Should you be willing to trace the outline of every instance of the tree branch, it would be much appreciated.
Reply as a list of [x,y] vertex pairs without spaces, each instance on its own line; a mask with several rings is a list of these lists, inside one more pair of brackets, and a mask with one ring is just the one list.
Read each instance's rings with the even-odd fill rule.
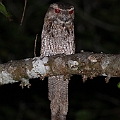
[[29,89],[30,84],[29,83],[29,79],[41,77],[40,78],[43,80],[45,76],[46,77],[54,75],[74,75],[72,74],[82,75],[83,81],[84,82],[86,81],[88,77],[91,79],[94,77],[101,76],[106,76],[105,80],[107,84],[108,83],[110,78],[113,77],[120,77],[120,55],[106,54],[101,53],[99,54],[95,54],[91,52],[82,52],[78,54],[68,55],[61,54],[63,55],[58,55],[47,57],[42,57],[44,58],[37,57],[31,58],[15,61],[11,61],[7,63],[3,64],[0,64],[0,83],[3,84],[13,83],[16,82],[21,81],[21,84],[20,84],[22,87],[27,86]]

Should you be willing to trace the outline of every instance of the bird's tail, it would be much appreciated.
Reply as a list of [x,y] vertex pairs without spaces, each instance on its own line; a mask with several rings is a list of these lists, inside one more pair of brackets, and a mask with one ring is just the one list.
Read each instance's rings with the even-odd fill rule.
[[51,102],[50,106],[51,110],[51,119],[53,120],[59,118],[59,120],[65,120],[66,118],[66,117],[68,110],[68,87],[69,79],[64,79],[65,77],[64,75],[61,75],[57,76],[52,76],[48,78],[48,97]]

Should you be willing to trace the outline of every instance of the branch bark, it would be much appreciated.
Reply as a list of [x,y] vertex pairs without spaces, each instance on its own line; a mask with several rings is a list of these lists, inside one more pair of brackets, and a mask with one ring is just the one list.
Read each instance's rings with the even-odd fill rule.
[[46,77],[56,75],[74,75],[72,74],[82,75],[83,81],[84,82],[86,81],[88,77],[92,79],[93,77],[102,76],[106,76],[105,80],[107,84],[108,83],[110,78],[113,77],[120,77],[120,54],[116,55],[110,54],[105,54],[101,53],[95,54],[92,52],[82,52],[80,53],[71,55],[67,55],[61,54],[63,55],[58,55],[47,57],[40,58],[40,57],[29,58],[21,60],[15,61],[11,61],[7,63],[3,64],[0,64],[0,84],[5,84],[17,82],[21,81],[20,87],[21,85],[23,89],[24,86],[30,87],[29,79],[36,78],[40,77],[43,81],[44,77]]

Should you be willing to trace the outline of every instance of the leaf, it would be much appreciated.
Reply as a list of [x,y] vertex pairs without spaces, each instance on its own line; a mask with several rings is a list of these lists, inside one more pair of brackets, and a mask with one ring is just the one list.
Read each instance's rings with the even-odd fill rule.
[[7,17],[9,21],[12,21],[11,16],[12,15],[8,12],[7,11],[5,7],[2,3],[1,1],[0,3],[0,12]]
[[120,81],[117,85],[117,86],[120,90]]

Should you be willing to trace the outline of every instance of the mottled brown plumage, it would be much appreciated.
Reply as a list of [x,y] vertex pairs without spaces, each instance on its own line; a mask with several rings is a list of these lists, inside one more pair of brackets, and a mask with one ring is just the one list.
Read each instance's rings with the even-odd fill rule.
[[[52,4],[51,4],[46,14],[44,19],[44,23],[41,38],[41,57],[59,54],[64,54],[68,55],[70,54],[74,54],[75,50],[74,43],[74,8],[72,5],[63,3],[54,3]],[[63,75],[58,75],[60,76],[52,76],[48,78],[48,95],[49,99],[51,102],[50,106],[51,110],[51,120],[65,120],[68,110],[68,88],[69,78],[68,78]]]

